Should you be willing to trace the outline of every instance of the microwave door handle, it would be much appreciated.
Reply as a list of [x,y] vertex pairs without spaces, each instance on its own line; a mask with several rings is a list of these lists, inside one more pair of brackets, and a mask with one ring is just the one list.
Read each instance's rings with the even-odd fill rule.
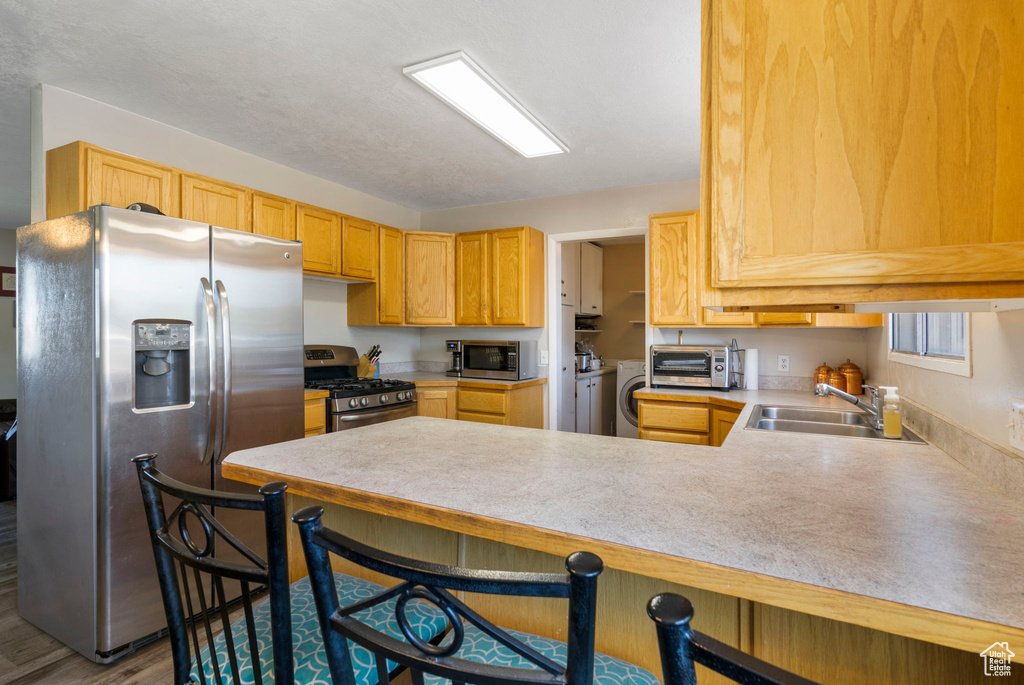
[[209,382],[207,406],[208,421],[205,445],[201,459],[202,464],[209,464],[214,454],[214,438],[216,427],[216,419],[214,402],[216,394],[216,378],[215,374],[217,355],[215,330],[216,324],[216,312],[213,292],[210,281],[203,276],[200,281],[204,296],[204,302],[208,335],[208,376]]
[[225,452],[229,438],[230,414],[230,406],[232,391],[232,369],[230,311],[228,297],[223,281],[217,280],[216,285],[217,295],[220,305],[223,351],[222,402],[222,412],[220,445],[216,457],[216,463],[220,463],[226,456]]

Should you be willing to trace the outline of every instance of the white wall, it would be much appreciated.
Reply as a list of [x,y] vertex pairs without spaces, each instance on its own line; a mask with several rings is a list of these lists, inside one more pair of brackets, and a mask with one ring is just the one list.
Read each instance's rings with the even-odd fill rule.
[[[0,297],[0,399],[16,398],[17,387],[16,368],[16,329],[14,325],[15,298],[5,297]],[[0,230],[0,266],[15,266],[16,250],[16,232],[12,230]]]
[[[735,337],[741,349],[755,348],[759,350],[759,376],[813,377],[815,369],[824,362],[833,368],[849,359],[860,366],[866,377],[869,372],[870,358],[867,341],[868,331],[878,329],[820,328],[767,328],[751,329],[742,328],[738,329],[683,329],[683,344],[727,344]],[[678,340],[678,329],[658,329],[653,330],[654,344],[675,344]],[[778,355],[790,355],[790,369],[788,373],[778,371]]]
[[[420,212],[372,196],[253,155],[179,129],[56,87],[41,84],[34,87],[32,94],[32,221],[45,219],[45,151],[78,140],[131,155],[404,229],[419,229]],[[308,278],[304,280],[305,319],[305,339],[309,343],[352,344],[363,352],[369,340],[395,352],[384,357],[386,361],[406,361],[418,345],[411,341],[419,334],[413,330],[380,329],[349,330],[345,324],[347,293],[344,284],[318,282]]]
[[900,394],[956,422],[997,445],[1010,450],[1008,429],[1010,398],[1024,399],[1024,311],[1012,311],[1001,314],[985,313],[970,314],[971,328],[973,375],[969,378],[888,361],[888,321],[885,329],[873,329],[868,335],[869,363],[872,369],[870,378],[874,383],[898,386]]
[[699,206],[699,180],[690,180],[561,196],[516,201],[423,212],[421,222],[422,230],[455,231],[485,230],[527,225],[547,233],[555,233],[638,226],[647,227],[649,214],[692,210]]

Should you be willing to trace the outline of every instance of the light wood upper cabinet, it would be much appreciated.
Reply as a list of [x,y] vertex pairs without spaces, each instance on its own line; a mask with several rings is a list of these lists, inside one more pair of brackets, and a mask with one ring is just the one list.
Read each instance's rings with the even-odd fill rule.
[[251,231],[250,209],[251,201],[251,191],[243,187],[192,174],[182,174],[180,182],[181,188],[181,216],[185,219],[207,223],[212,225],[236,230]]
[[810,326],[814,323],[814,315],[810,313],[757,313],[756,320],[759,327],[787,327]]
[[458,233],[455,238],[456,264],[456,325],[465,326],[487,326],[490,322],[490,280],[489,261],[490,233],[486,232]]
[[296,235],[295,223],[296,219],[295,203],[287,199],[259,192],[252,192],[252,233],[288,240],[296,240]]
[[406,308],[405,323],[409,325],[455,325],[455,234],[412,231],[405,234],[405,264]]
[[371,280],[376,278],[378,265],[378,228],[377,224],[360,219],[349,217],[344,217],[342,231],[341,275],[345,277]]
[[582,314],[593,315],[603,315],[603,249],[588,242],[580,244],[580,310]]
[[296,205],[296,238],[303,242],[303,268],[308,271],[327,274],[339,274],[340,267],[341,215],[307,205]]
[[[1024,280],[1024,213],[1019,210],[1024,178],[1024,4],[1002,0],[933,3],[926,0],[880,0],[870,3],[819,0],[797,3],[739,0],[724,2],[704,0],[704,48],[702,201],[709,212],[713,255],[713,284],[718,287],[854,285],[858,284],[977,283]],[[909,290],[891,299],[928,299]]]
[[539,327],[544,325],[544,238],[541,232],[529,227],[520,227],[490,231],[491,323],[496,326],[522,326]]
[[648,293],[650,312],[650,326],[693,326],[701,323],[698,297],[700,244],[698,212],[682,212],[678,213],[654,215],[650,216],[649,243],[649,284]]
[[48,218],[54,218],[85,210],[91,206],[103,203],[122,208],[137,202],[153,205],[168,216],[180,216],[179,205],[180,174],[173,168],[110,151],[78,141],[46,152],[46,205]]
[[701,313],[703,326],[714,327],[753,327],[756,325],[754,313],[748,312],[719,312],[704,308]]
[[379,247],[380,257],[377,288],[379,292],[379,323],[384,324],[400,324],[404,322],[405,310],[405,249],[404,232],[398,229],[381,226],[379,230]]

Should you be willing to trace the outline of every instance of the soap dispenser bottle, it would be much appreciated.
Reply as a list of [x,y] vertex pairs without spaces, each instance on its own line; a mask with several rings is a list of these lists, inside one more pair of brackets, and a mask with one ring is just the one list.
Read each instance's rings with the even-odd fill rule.
[[886,439],[902,439],[902,425],[901,406],[900,399],[897,393],[898,388],[894,386],[880,386],[879,389],[885,392],[883,403],[883,434]]

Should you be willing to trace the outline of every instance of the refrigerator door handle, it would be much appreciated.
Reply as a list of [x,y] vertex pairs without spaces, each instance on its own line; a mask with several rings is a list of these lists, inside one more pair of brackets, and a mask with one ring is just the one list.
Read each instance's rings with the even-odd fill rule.
[[229,435],[229,413],[232,390],[232,371],[230,313],[228,296],[224,285],[221,280],[216,280],[217,295],[220,305],[223,351],[223,378],[222,386],[223,398],[220,445],[216,455],[216,463],[220,463],[226,455],[225,452]]
[[216,423],[216,418],[214,408],[214,399],[216,395],[216,378],[215,374],[217,355],[215,332],[216,325],[214,296],[210,281],[203,276],[200,280],[204,295],[208,334],[208,345],[209,365],[208,369],[209,391],[207,406],[208,420],[206,443],[201,461],[202,464],[209,464],[214,455],[214,446]]

